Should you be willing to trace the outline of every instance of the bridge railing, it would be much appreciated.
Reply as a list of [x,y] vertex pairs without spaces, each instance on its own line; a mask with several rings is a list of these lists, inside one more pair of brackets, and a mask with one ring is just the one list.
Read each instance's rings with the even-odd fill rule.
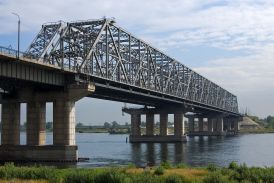
[[[32,62],[37,62],[51,65],[53,64],[50,64],[50,59],[45,57],[44,58],[40,58],[34,57],[35,56],[29,54],[26,52],[24,52],[20,51],[19,54],[19,59],[23,59],[28,58],[26,59],[31,59]],[[16,50],[10,47],[6,47],[0,46],[0,53],[11,56],[17,58],[18,56],[18,50]]]

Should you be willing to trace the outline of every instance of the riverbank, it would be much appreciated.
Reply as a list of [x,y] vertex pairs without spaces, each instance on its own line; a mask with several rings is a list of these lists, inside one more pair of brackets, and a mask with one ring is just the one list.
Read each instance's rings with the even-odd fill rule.
[[274,133],[274,129],[270,128],[262,128],[260,129],[241,129],[239,132],[239,134],[261,134],[270,133]]
[[191,168],[183,164],[179,164],[175,166],[172,166],[168,163],[163,163],[157,167],[137,168],[133,166],[123,167],[87,169],[79,168],[59,169],[51,167],[17,167],[12,164],[7,164],[3,166],[0,166],[0,182],[8,182],[45,183],[75,183],[79,182],[84,183],[133,183],[137,182],[152,183],[209,183],[248,182],[274,182],[274,168],[264,168],[248,167],[245,165],[239,165],[233,162],[227,167],[219,168],[211,164],[203,168]]

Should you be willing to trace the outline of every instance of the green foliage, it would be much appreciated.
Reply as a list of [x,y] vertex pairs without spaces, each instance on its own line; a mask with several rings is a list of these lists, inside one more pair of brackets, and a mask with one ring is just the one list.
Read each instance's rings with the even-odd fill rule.
[[212,172],[216,171],[218,168],[215,164],[210,163],[209,165],[208,163],[207,169]]
[[154,174],[157,175],[163,175],[165,171],[165,169],[161,166],[159,166],[155,169]]
[[267,124],[267,128],[274,128],[274,116],[268,116],[265,120]]
[[131,175],[131,179],[132,183],[164,183],[163,177],[159,176],[156,176],[147,172],[140,174],[133,174]]
[[228,183],[230,182],[227,177],[223,176],[220,172],[216,171],[216,172],[211,173],[204,178],[203,182],[206,183]]
[[161,162],[160,167],[161,165],[164,169],[168,169],[172,168],[172,166],[170,162],[168,161],[163,161],[165,162]]
[[[183,183],[187,182],[189,183],[193,182],[214,183],[226,183],[230,182],[234,183],[238,182],[247,183],[270,183],[274,182],[274,167],[272,168],[248,167],[244,164],[239,165],[232,161],[227,168],[220,168],[210,163],[207,168],[209,171],[205,176],[197,179],[188,179],[177,174],[171,175],[165,174],[166,168],[173,168],[169,163],[163,163],[159,166],[155,168],[153,174],[150,170],[139,173],[127,173],[127,168],[106,168],[84,169],[77,169],[73,168],[69,169],[58,169],[50,167],[17,167],[12,163],[8,163],[3,166],[0,166],[0,180],[7,180],[12,183],[13,179],[24,180],[46,180],[52,183]],[[185,167],[185,164],[180,164],[179,167]]]
[[238,164],[234,161],[233,161],[229,164],[228,168],[233,170],[237,170],[238,168]]
[[183,183],[187,182],[184,177],[174,174],[175,175],[171,175],[167,177],[166,176],[165,183]]
[[184,163],[180,163],[175,166],[177,168],[187,168],[188,166],[188,165]]
[[131,179],[124,174],[120,172],[114,171],[108,171],[101,173],[95,176],[94,178],[94,182],[97,183],[130,183],[131,181]]

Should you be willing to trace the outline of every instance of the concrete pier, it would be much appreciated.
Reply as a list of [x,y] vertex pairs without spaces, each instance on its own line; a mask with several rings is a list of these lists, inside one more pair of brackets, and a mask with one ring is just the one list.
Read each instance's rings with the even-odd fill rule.
[[[125,112],[131,115],[131,132],[130,137],[129,139],[131,143],[148,142],[182,142],[186,141],[186,136],[184,135],[183,112],[178,112],[177,110],[174,114],[174,134],[172,135],[168,135],[167,132],[168,114],[172,112],[171,111],[167,109],[147,108],[123,108],[123,112]],[[146,115],[146,133],[145,135],[141,135],[139,131],[140,126],[136,127],[140,124],[141,115]],[[154,132],[154,123],[155,117],[154,119],[155,114],[159,114],[160,116],[160,131],[159,135],[155,135]]]
[[175,136],[179,136],[179,137],[183,135],[184,135],[184,130],[183,117],[183,113],[178,112],[174,114],[174,134]]
[[203,117],[199,117],[198,120],[198,124],[199,132],[203,132],[204,131],[203,127],[204,129],[204,124]]
[[208,118],[208,133],[212,133],[213,131],[213,119],[212,118]]
[[146,114],[146,135],[149,136],[153,136],[154,134],[154,114],[150,113]]
[[27,138],[27,145],[43,145],[45,144],[46,136],[45,132],[46,112],[46,103],[44,102],[30,102],[28,103],[27,104],[27,126],[26,130]]
[[136,136],[141,136],[140,123],[141,125],[141,115],[139,114],[131,114],[131,135],[135,137]]
[[[192,132],[192,127],[189,129],[191,129],[188,134],[190,136],[220,136],[229,135],[233,135],[236,133],[231,133],[231,130],[228,131],[228,130],[224,128],[227,128],[227,124],[231,126],[230,120],[231,122],[231,118],[226,118],[222,115],[216,114],[217,115],[201,116],[197,115],[193,114],[195,115],[187,115],[188,118],[190,122],[189,125],[192,125],[192,119],[197,118],[198,118],[198,131],[195,131],[195,128]],[[207,130],[204,129],[205,121],[204,123],[204,118],[207,118]]]
[[56,100],[53,104],[53,145],[75,145],[75,103],[74,101],[70,101]]
[[166,113],[160,113],[160,136],[166,136],[167,134],[167,130],[168,126],[167,128],[168,118],[168,114]]
[[189,133],[190,133],[194,132],[195,128],[194,130],[194,117],[188,117],[188,119],[189,131],[188,129]]
[[2,105],[2,116],[1,114],[2,120],[1,118],[2,123],[1,142],[2,145],[19,145],[20,143],[20,104],[19,102],[9,101],[5,101]]
[[[65,90],[57,91],[40,92],[29,89],[23,90],[13,96],[9,96],[10,100],[2,99],[2,134],[0,150],[0,160],[9,161],[16,161],[27,162],[31,161],[36,162],[42,161],[49,162],[76,162],[78,159],[78,148],[75,144],[75,102],[84,97],[90,94],[95,90],[95,86],[91,83],[87,84],[77,84],[69,85]],[[53,145],[45,145],[45,130],[46,108],[46,102],[53,102]],[[20,103],[24,102],[27,103],[27,145],[20,145]]]

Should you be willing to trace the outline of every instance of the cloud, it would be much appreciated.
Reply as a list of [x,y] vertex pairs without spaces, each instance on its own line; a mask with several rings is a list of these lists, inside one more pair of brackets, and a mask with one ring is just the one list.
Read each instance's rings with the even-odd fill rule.
[[[29,32],[37,32],[43,23],[62,20],[67,21],[94,19],[100,18],[104,16],[116,18],[117,24],[135,34],[159,48],[166,50],[168,52],[180,51],[188,47],[194,48],[200,46],[211,48],[215,48],[229,52],[238,51],[244,54],[224,59],[211,60],[209,62],[201,60],[201,66],[196,68],[197,71],[210,78],[217,83],[237,94],[241,105],[250,106],[261,115],[274,114],[273,107],[274,100],[272,95],[274,79],[273,70],[274,66],[273,62],[274,58],[273,50],[274,34],[274,0],[190,0],[192,1],[174,0],[169,1],[165,0],[123,0],[119,1],[111,0],[58,0],[49,0],[45,1],[37,0],[0,0],[0,36],[17,32],[16,17],[11,14],[11,12],[16,12],[21,15],[22,25],[22,31]],[[199,54],[199,49],[196,49],[197,55]],[[263,108],[264,104],[268,107]]]
[[229,89],[238,96],[240,107],[244,109],[247,107],[256,114],[261,116],[265,116],[270,114],[274,114],[273,107],[274,97],[273,93],[274,89],[274,52],[273,54],[274,45],[268,46],[261,49],[252,55],[248,56],[240,56],[232,58],[226,59],[221,59],[215,60],[208,62],[206,66],[194,68],[195,70],[204,75],[215,82]]

